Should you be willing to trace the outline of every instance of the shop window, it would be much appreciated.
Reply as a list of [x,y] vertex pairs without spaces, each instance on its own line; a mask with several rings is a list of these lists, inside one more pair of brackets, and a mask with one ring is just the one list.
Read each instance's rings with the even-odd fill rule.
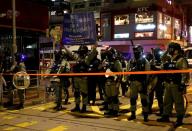
[[154,15],[152,13],[148,12],[142,12],[140,13],[136,13],[135,16],[135,23],[150,23],[154,22]]
[[136,26],[136,30],[142,31],[149,30],[153,30],[157,27],[156,26],[155,24],[137,24]]
[[171,25],[171,17],[166,15],[165,14],[164,19],[165,24],[170,25]]
[[180,40],[181,38],[181,23],[179,19],[174,19],[174,39],[176,40]]
[[114,38],[116,39],[123,38],[129,38],[129,33],[117,33],[119,34],[114,34]]
[[118,16],[114,16],[114,24],[117,25],[125,25],[129,24],[129,15],[116,15]]
[[154,32],[136,32],[135,34],[135,38],[140,38],[149,37],[153,37]]

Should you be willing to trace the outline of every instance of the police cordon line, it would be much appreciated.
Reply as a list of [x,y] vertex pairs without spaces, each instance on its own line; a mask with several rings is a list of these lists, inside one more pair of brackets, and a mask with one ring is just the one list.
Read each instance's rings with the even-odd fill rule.
[[[111,75],[124,75],[139,74],[137,75],[142,74],[165,74],[174,73],[172,74],[177,73],[191,73],[192,71],[192,69],[189,69],[185,70],[169,70],[153,71],[136,71],[130,72],[132,71],[126,72],[108,72],[92,73],[88,73],[90,72],[84,73],[68,73],[54,74],[38,73],[32,74],[34,73],[29,74],[31,73],[22,73],[24,74],[20,73],[19,75],[24,76],[29,76],[27,75],[32,76],[96,76]],[[16,75],[12,73],[8,74],[2,74],[5,75]]]
[[[133,45],[133,57],[128,61],[125,60],[122,55],[113,48],[109,47],[101,54],[101,59],[97,58],[98,52],[95,45],[93,46],[90,52],[86,45],[81,45],[76,53],[73,53],[64,46],[65,53],[61,50],[55,53],[55,60],[45,74],[26,74],[28,75],[43,76],[51,82],[51,86],[55,88],[56,106],[54,109],[58,110],[62,110],[62,89],[67,96],[65,100],[67,104],[69,95],[68,94],[68,88],[71,84],[68,78],[72,78],[72,84],[75,100],[75,106],[70,112],[80,112],[82,113],[87,112],[88,103],[94,105],[96,100],[96,87],[98,84],[100,97],[104,101],[102,110],[105,110],[104,115],[109,116],[119,116],[119,87],[122,87],[122,93],[124,96],[126,91],[130,90],[130,105],[131,116],[126,119],[131,120],[136,119],[137,100],[139,94],[141,99],[143,119],[146,123],[148,120],[148,116],[152,111],[152,106],[155,92],[159,107],[159,113],[161,117],[156,121],[163,122],[169,122],[169,118],[173,109],[171,105],[175,104],[175,107],[177,115],[177,120],[173,126],[177,127],[183,124],[183,119],[185,114],[184,101],[183,95],[186,91],[186,87],[189,81],[189,74],[192,70],[188,70],[188,63],[179,44],[171,42],[168,46],[167,50],[163,53],[159,53],[162,49],[156,48],[151,50],[151,54],[143,58],[144,50],[141,45]],[[67,59],[69,57],[75,61],[75,63],[71,69],[70,65]],[[4,76],[11,75],[12,72],[4,72]],[[83,108],[79,108],[81,104]],[[23,101],[21,106],[23,108]]]

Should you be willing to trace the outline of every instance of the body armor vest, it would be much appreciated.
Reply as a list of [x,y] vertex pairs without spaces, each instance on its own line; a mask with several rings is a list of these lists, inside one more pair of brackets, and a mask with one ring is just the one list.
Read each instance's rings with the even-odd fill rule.
[[[146,61],[143,57],[142,59],[136,60],[131,60],[130,65],[130,70],[128,71],[145,71],[145,67]],[[130,79],[131,81],[135,80],[140,81],[142,82],[146,80],[146,75],[142,75],[138,74],[140,75],[130,75]]]
[[[176,73],[172,74],[166,74],[166,78],[165,76],[166,79],[164,79],[168,82],[173,81],[175,83],[180,83],[181,81],[181,77],[182,77],[180,73]],[[164,66],[163,66],[165,70],[179,70],[176,66],[176,64],[180,57],[181,58],[180,56],[179,56],[177,57],[172,61],[170,61],[164,64]]]
[[[117,68],[116,70],[114,65],[116,64],[113,62],[108,62],[105,69],[106,72],[116,72],[117,70]],[[105,78],[108,79],[115,80],[117,76],[113,75],[114,76],[111,75]]]
[[80,60],[74,65],[73,70],[76,74],[77,73],[87,72],[88,71],[88,67],[86,63],[85,64],[85,60]]

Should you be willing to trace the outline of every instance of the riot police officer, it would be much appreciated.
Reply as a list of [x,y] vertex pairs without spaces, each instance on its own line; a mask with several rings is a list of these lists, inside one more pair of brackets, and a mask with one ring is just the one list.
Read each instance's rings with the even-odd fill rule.
[[[162,115],[163,111],[163,94],[164,90],[163,85],[164,75],[160,74],[156,75],[151,75],[150,78],[150,84],[147,86],[150,88],[148,94],[149,92],[149,113],[152,113],[152,108],[154,97],[154,93],[156,94],[157,102],[158,100],[159,111],[160,111],[159,115]],[[154,48],[156,49],[152,49],[152,58],[150,62],[151,66],[151,70],[152,70],[156,71],[161,70],[162,60],[161,62],[161,57],[163,53],[163,51],[159,48]]]
[[[94,105],[96,100],[96,88],[98,81],[98,76],[88,76],[88,103],[92,105]],[[98,66],[99,68],[100,60],[97,58],[97,54],[90,63],[88,70],[88,72],[93,73],[95,73],[99,71]],[[91,102],[92,100],[92,104]]]
[[[119,88],[121,80],[121,76],[119,75],[106,75],[105,86],[106,100],[107,98],[108,109],[104,114],[104,115],[111,116],[117,116],[119,111],[119,101],[118,97],[119,93]],[[110,47],[107,50],[107,57],[106,61],[107,63],[106,68],[106,72],[121,72],[122,70],[122,66],[121,62],[117,59],[117,51],[114,49]]]
[[[136,102],[138,97],[138,93],[140,94],[142,106],[144,118],[144,121],[148,121],[148,110],[147,93],[147,87],[148,79],[147,75],[131,75],[129,76],[130,86],[130,101],[131,105],[130,109],[131,111],[131,115],[128,119],[128,120],[132,120],[136,119],[135,110],[136,112]],[[134,58],[132,58],[129,62],[129,66],[128,64],[129,71],[143,71],[150,70],[150,65],[146,58],[143,57],[143,47],[140,45],[135,45],[133,48]]]
[[[16,53],[15,56],[15,60],[10,70],[12,71],[10,72],[16,73],[22,71],[26,72],[26,66],[25,68],[24,58],[23,54],[19,53]],[[19,89],[18,87],[17,91],[19,99],[19,105],[15,108],[20,109],[24,108],[25,91],[25,89]],[[13,89],[12,91],[11,93],[13,93]],[[12,95],[14,94],[10,94]],[[12,99],[11,101],[13,101]]]
[[[77,112],[81,111],[83,113],[87,111],[88,97],[88,85],[87,76],[74,76],[73,79],[73,84],[75,100],[76,106],[70,111],[75,112]],[[88,68],[90,64],[90,63],[97,54],[96,46],[94,45],[92,48],[91,52],[88,55],[88,47],[85,45],[80,45],[80,46],[77,53],[78,53],[78,55],[72,54],[68,49],[64,47],[65,50],[67,51],[68,55],[72,57],[76,62],[76,63],[73,67],[73,72],[78,73],[83,73],[88,72]],[[82,96],[83,106],[82,104],[82,108],[80,111],[80,97]]]
[[13,106],[13,92],[12,94],[14,87],[12,81],[12,77],[13,79],[12,75],[7,75],[12,73],[11,72],[10,69],[12,65],[12,60],[11,51],[8,47],[4,49],[2,56],[3,57],[2,62],[2,66],[3,74],[7,74],[5,75],[3,75],[7,84],[6,88],[5,88],[8,92],[8,102],[5,103],[5,106]]
[[[69,84],[68,83],[69,81],[67,76],[54,76],[50,79],[52,85],[55,90],[55,94],[56,98],[55,100],[56,106],[55,105],[54,109],[59,111],[60,110],[62,109],[62,88],[66,96],[65,101],[68,102],[69,93],[68,92],[68,88]],[[68,62],[66,61],[65,57],[66,53],[65,55],[62,51],[57,51],[59,52],[55,52],[55,60],[50,73],[55,73],[59,74],[64,73],[68,73],[70,70],[70,66]]]
[[[157,121],[162,122],[169,122],[169,117],[172,110],[173,103],[175,103],[175,108],[177,115],[177,119],[174,125],[176,127],[177,127],[183,124],[183,118],[185,113],[184,106],[184,102],[183,93],[185,89],[185,83],[188,82],[189,78],[188,74],[184,73],[177,73],[175,74],[167,74],[165,80],[165,84],[164,105],[163,114],[161,118],[157,119]],[[171,42],[168,46],[167,52],[168,52],[171,57],[171,60],[165,63],[163,67],[166,70],[179,70],[186,69],[188,68],[187,61],[183,56],[181,53],[181,48],[179,44],[177,43]]]

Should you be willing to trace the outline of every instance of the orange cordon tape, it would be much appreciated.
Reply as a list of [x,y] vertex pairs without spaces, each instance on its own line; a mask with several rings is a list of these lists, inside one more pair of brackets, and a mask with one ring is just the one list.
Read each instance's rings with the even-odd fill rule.
[[[176,73],[187,73],[192,72],[192,69],[187,69],[189,70],[169,70],[153,71],[138,71],[132,72],[134,71],[130,72],[112,72],[108,73],[110,72],[106,73],[105,72],[95,73],[70,73],[54,74],[29,74],[27,75],[34,76],[96,76],[111,75],[109,76],[114,75],[126,75],[141,74],[161,74]],[[14,75],[12,74],[3,74],[6,75]]]

